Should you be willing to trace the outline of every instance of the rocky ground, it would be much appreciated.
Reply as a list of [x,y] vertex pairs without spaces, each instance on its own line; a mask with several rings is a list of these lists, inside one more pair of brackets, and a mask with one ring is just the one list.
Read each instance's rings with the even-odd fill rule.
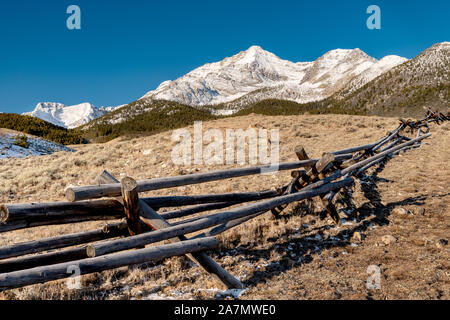
[[[82,290],[69,290],[64,280],[7,291],[0,294],[0,299],[209,299],[213,298],[266,299],[450,299],[450,257],[449,253],[450,155],[450,124],[433,126],[431,130],[433,134],[421,147],[395,157],[383,165],[368,172],[367,176],[357,181],[353,191],[353,206],[340,205],[341,224],[337,225],[325,215],[320,205],[314,204],[307,207],[303,204],[290,205],[281,218],[277,220],[267,213],[221,235],[221,247],[210,255],[245,284],[246,289],[238,292],[226,291],[210,276],[181,257],[168,259],[159,264],[122,268],[82,277]],[[234,166],[220,165],[176,166],[171,160],[171,150],[176,144],[171,138],[171,131],[152,136],[128,139],[122,138],[103,144],[73,146],[75,153],[60,152],[47,156],[0,160],[0,202],[58,201],[64,199],[64,189],[69,185],[91,184],[101,170],[106,169],[118,177],[129,176],[139,179],[208,171]],[[375,141],[397,126],[397,119],[390,118],[337,115],[266,116],[250,115],[203,123],[204,129],[213,128],[221,130],[253,127],[280,130],[280,161],[295,161],[296,157],[293,151],[296,145],[303,145],[311,157],[318,157],[325,152]],[[197,194],[260,190],[282,185],[291,179],[288,171],[272,175],[259,175],[157,191],[149,195]],[[4,245],[66,233],[92,229],[101,226],[105,222],[94,222],[52,227],[45,227],[0,234],[0,243]],[[379,287],[367,288],[367,280],[376,280],[379,273]]]

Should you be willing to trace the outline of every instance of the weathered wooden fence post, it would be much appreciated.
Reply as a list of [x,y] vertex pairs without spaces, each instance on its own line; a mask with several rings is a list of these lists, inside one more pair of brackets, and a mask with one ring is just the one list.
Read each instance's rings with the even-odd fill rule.
[[137,183],[133,178],[127,177],[121,180],[123,204],[127,220],[128,227],[130,235],[134,235],[142,233],[142,230],[140,220],[140,205],[139,196],[137,190]]

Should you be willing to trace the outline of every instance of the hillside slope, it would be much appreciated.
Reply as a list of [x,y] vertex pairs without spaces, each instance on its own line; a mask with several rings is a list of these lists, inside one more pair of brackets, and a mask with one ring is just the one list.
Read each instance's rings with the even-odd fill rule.
[[391,116],[407,115],[412,116],[419,116],[423,114],[423,107],[439,108],[445,112],[450,105],[450,42],[444,42],[433,46],[422,53],[415,58],[392,69],[355,91],[347,88],[336,94],[324,104],[340,105],[342,109],[359,110],[372,114]]

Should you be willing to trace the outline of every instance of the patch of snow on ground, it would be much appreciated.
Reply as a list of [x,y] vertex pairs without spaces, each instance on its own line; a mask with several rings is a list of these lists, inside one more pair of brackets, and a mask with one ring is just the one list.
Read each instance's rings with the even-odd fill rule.
[[72,149],[59,144],[42,139],[33,137],[27,135],[27,141],[30,147],[26,148],[15,145],[14,142],[17,135],[13,134],[5,134],[0,136],[0,159],[15,158],[24,158],[28,156],[37,156],[50,154],[56,152],[62,151],[71,152],[76,151]]
[[237,299],[247,290],[245,289],[231,289],[223,291],[217,293],[215,298],[219,298],[232,297],[236,299]]

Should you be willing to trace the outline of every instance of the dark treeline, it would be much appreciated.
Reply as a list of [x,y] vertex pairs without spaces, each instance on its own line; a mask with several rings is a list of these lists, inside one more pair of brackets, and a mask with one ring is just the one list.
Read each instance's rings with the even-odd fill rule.
[[253,113],[258,114],[275,116],[280,115],[318,114],[339,114],[362,115],[367,114],[362,110],[352,109],[345,105],[330,99],[323,100],[318,102],[314,102],[301,104],[293,101],[272,99],[268,99],[256,103],[234,114],[234,116],[238,116],[247,115]]
[[[188,106],[166,101],[154,101],[147,103],[137,102],[131,103],[131,104],[102,118],[95,120],[86,127],[85,137],[91,140],[102,142],[110,140],[124,135],[153,134],[167,130],[171,130],[184,127],[191,125],[196,121],[204,121],[216,119],[218,118],[210,114],[210,112]],[[125,121],[111,124],[110,121],[116,116],[122,117]]]
[[0,113],[0,128],[5,128],[33,135],[65,145],[74,144],[80,144],[86,142],[82,135],[79,131],[62,128],[54,125],[38,118],[11,113]]

